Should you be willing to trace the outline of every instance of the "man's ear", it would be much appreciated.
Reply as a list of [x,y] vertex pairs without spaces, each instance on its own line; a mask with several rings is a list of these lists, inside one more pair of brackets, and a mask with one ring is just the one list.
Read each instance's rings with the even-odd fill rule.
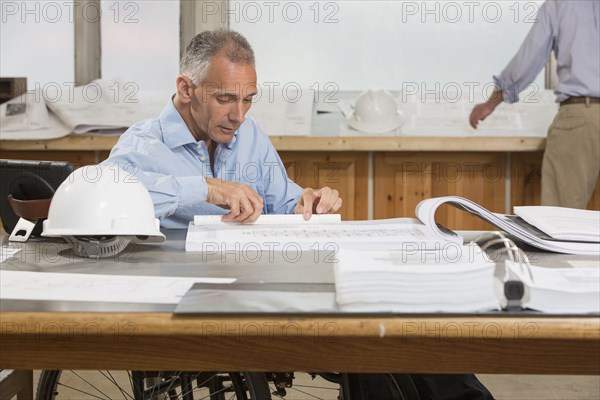
[[182,103],[188,103],[192,101],[194,87],[193,84],[189,78],[183,75],[179,75],[176,79],[177,96]]

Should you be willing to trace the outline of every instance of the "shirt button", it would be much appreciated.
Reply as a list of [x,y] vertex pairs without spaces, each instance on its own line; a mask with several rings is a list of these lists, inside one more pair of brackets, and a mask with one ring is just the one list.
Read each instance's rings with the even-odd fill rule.
[[204,156],[200,156],[200,159],[203,163],[206,159],[206,157]]

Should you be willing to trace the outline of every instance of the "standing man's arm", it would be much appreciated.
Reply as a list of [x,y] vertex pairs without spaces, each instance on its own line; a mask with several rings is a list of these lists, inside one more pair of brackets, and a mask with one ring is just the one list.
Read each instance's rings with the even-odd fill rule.
[[503,102],[503,91],[496,89],[489,98],[486,102],[478,104],[474,107],[470,115],[469,120],[470,125],[476,130],[479,122],[485,120],[495,109],[499,104]]
[[487,101],[474,106],[469,118],[470,125],[476,129],[479,122],[489,116],[502,101],[513,103],[519,101],[518,94],[534,81],[537,76],[547,63],[554,44],[555,33],[554,31],[557,9],[556,1],[546,1],[540,8],[533,26],[516,54],[499,76],[494,76],[495,85],[496,89]]

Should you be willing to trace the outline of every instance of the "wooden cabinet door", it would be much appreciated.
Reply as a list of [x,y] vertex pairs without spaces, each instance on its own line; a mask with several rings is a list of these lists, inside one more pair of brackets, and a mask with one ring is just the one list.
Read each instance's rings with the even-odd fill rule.
[[367,191],[368,173],[368,154],[357,152],[334,153],[330,152],[292,152],[285,151],[278,152],[284,163],[289,177],[302,187],[318,188],[328,186],[339,191],[343,203],[340,212],[343,220],[360,220],[368,218],[368,195]]
[[528,152],[526,153],[512,153],[511,158],[511,206],[541,205],[541,168],[543,156],[543,152]]
[[[416,205],[422,200],[427,198],[454,195],[465,197],[495,212],[504,212],[505,200],[505,179],[506,155],[502,153],[450,153],[433,152],[429,153],[379,153],[375,155],[374,172],[374,218],[413,217]],[[493,229],[490,225],[464,211],[445,205],[437,210],[436,221],[450,229],[470,229],[474,230]]]

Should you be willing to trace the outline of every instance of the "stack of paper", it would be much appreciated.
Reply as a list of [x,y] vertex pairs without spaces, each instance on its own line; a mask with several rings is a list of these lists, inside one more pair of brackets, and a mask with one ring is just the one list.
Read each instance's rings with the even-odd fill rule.
[[447,245],[440,251],[398,252],[372,252],[340,251],[335,269],[335,281],[337,301],[342,310],[360,312],[398,312],[403,313],[420,312],[474,312],[498,309],[498,302],[494,293],[494,279],[495,263],[486,259],[477,245]]
[[586,268],[551,268],[532,266],[531,270],[533,281],[525,270],[507,260],[506,265],[510,275],[524,282],[526,289],[524,304],[527,308],[547,313],[560,314],[600,313],[600,270],[596,264]]

